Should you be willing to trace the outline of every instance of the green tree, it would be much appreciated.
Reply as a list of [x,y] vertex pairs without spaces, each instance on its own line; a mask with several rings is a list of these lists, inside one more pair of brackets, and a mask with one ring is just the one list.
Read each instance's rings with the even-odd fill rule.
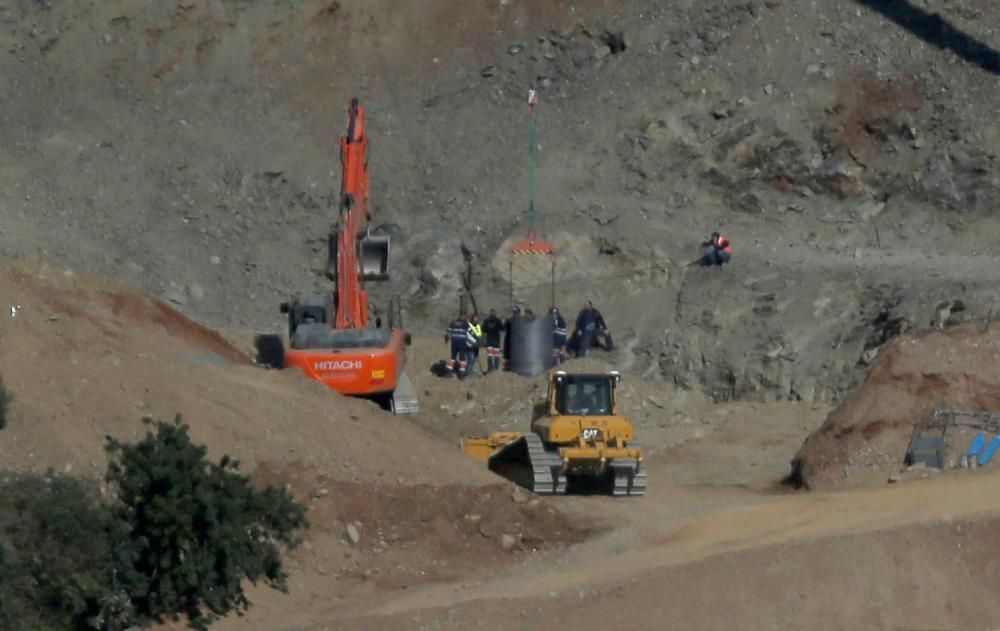
[[0,429],[4,429],[6,427],[8,420],[7,414],[8,414],[10,405],[13,399],[13,395],[8,391],[3,381],[2,377],[0,377]]
[[308,527],[304,508],[286,490],[271,487],[258,491],[238,470],[238,463],[225,455],[217,464],[207,461],[205,447],[192,443],[186,426],[178,415],[173,423],[151,422],[153,430],[137,443],[125,444],[109,437],[106,447],[110,458],[107,479],[116,496],[113,510],[117,518],[131,525],[128,539],[136,551],[130,571],[130,597],[139,614],[157,622],[186,615],[192,628],[203,629],[217,617],[245,610],[250,604],[242,588],[245,578],[285,592],[287,576],[281,564],[281,550],[296,546],[295,531]]
[[47,629],[125,629],[131,621],[131,608],[118,569],[129,556],[125,547],[127,527],[113,518],[110,512],[100,504],[93,485],[66,475],[50,473],[46,474],[8,474],[0,480],[0,629],[32,631]]

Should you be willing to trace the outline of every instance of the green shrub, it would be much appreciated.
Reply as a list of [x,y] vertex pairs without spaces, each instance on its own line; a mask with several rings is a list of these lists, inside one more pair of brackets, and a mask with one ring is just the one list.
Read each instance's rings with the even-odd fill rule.
[[206,448],[191,442],[187,428],[178,415],[173,423],[154,422],[144,439],[129,445],[110,438],[106,447],[110,457],[107,479],[116,496],[112,509],[116,518],[131,525],[126,539],[134,546],[135,557],[124,575],[129,577],[128,591],[139,616],[159,622],[186,614],[192,627],[203,630],[213,620],[228,613],[244,611],[250,604],[243,590],[244,578],[286,591],[286,576],[281,563],[281,549],[296,546],[295,531],[307,527],[304,508],[284,488],[255,489],[247,478],[238,472],[238,463],[224,456],[217,465],[206,460]]
[[113,631],[187,615],[191,627],[204,630],[215,617],[245,610],[250,604],[242,588],[244,578],[285,590],[286,578],[279,553],[296,544],[295,531],[307,527],[304,508],[281,488],[255,489],[227,456],[217,464],[206,461],[206,449],[191,442],[187,428],[178,417],[172,424],[155,422],[152,431],[137,443],[125,444],[109,438],[107,446],[110,458],[107,476],[113,498],[102,504],[93,484],[62,474],[0,474],[0,629],[7,631],[104,630]]
[[127,527],[114,519],[109,510],[98,502],[94,487],[71,476],[51,473],[45,474],[9,474],[0,479],[0,629],[32,631],[47,629],[125,629],[131,621],[129,599],[115,569],[128,562],[128,552],[115,542],[126,542]]

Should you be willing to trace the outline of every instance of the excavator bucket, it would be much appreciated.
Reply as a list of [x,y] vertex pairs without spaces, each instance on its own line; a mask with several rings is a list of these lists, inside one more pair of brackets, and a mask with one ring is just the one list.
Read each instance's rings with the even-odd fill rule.
[[367,236],[359,241],[360,254],[360,262],[362,275],[365,280],[388,280],[388,261],[390,238],[386,236]]
[[[363,280],[388,280],[388,259],[390,238],[386,236],[367,236],[359,240],[359,261]],[[338,272],[338,238],[337,234],[330,234],[328,241],[328,255],[325,273],[329,280],[336,281]]]

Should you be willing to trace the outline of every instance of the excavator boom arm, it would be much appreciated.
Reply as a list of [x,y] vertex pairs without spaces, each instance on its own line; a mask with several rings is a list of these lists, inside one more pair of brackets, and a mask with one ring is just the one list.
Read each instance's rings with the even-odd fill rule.
[[364,110],[355,97],[349,102],[347,132],[340,140],[340,151],[342,166],[342,179],[337,240],[336,276],[335,329],[357,329],[367,326],[367,294],[363,288],[359,263],[359,241],[366,231],[370,217],[368,211],[369,179],[367,165],[367,140]]

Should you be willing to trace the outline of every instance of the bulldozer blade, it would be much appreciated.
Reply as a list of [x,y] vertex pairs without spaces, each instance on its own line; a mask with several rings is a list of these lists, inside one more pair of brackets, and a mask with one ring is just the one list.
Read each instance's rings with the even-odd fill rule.
[[390,238],[386,236],[367,236],[359,241],[359,251],[362,276],[365,280],[388,280],[388,261]]
[[488,463],[489,458],[497,448],[488,437],[462,437],[460,444],[464,452],[471,457],[484,463]]

